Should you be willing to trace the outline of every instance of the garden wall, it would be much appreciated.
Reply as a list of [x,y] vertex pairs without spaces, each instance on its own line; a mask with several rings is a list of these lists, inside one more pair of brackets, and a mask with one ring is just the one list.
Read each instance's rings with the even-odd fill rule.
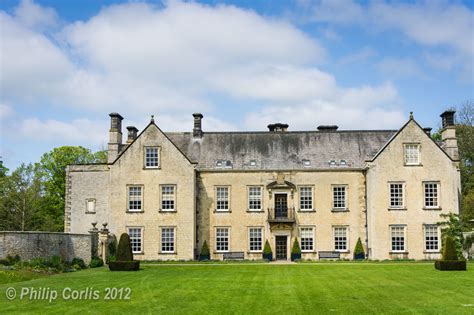
[[21,259],[25,261],[38,257],[43,257],[60,256],[63,260],[70,261],[75,257],[82,258],[86,263],[90,262],[92,255],[92,240],[93,236],[90,234],[74,234],[54,232],[25,232],[7,231],[5,232],[0,232],[0,259],[4,258],[8,255],[12,256],[19,255]]

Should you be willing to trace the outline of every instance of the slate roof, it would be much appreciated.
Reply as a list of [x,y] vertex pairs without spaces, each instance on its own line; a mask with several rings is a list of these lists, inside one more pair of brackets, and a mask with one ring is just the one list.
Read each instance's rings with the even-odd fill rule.
[[[188,132],[180,133],[166,133],[167,137],[187,156],[190,161],[197,163],[198,170],[224,170],[228,169],[249,170],[281,170],[314,169],[353,168],[360,169],[365,167],[365,161],[372,158],[397,132],[398,130],[340,131],[305,131],[283,132],[205,132],[201,138],[193,138],[193,134]],[[218,161],[222,161],[218,167]],[[341,160],[346,161],[345,165]],[[331,165],[330,161],[334,161]]]

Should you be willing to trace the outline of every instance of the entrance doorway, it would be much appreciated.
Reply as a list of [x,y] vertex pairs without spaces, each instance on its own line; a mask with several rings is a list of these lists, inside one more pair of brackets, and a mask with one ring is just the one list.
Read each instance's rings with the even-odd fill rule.
[[275,249],[276,247],[276,260],[287,260],[287,236],[275,236],[276,244]]

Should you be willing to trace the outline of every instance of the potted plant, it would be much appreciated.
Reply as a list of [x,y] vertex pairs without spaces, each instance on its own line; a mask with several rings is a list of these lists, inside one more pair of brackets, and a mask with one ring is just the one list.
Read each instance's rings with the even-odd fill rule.
[[442,260],[435,261],[435,268],[442,271],[449,270],[460,270],[465,271],[467,267],[465,260],[459,260],[454,239],[450,235],[445,238],[442,256]]
[[206,260],[210,260],[210,251],[206,241],[203,242],[205,243],[203,243],[199,257],[199,260],[202,261]]
[[301,251],[297,238],[295,238],[295,241],[294,241],[291,253],[291,260],[293,261],[300,260],[301,258]]
[[269,240],[266,240],[263,252],[263,259],[270,261],[274,260],[273,259],[273,257],[272,250],[268,241]]
[[361,260],[365,259],[365,254],[363,246],[360,238],[358,238],[354,252],[354,260]]
[[139,270],[140,262],[133,259],[133,255],[131,247],[129,235],[125,233],[123,233],[120,238],[118,245],[116,257],[116,261],[109,261],[108,265],[111,271],[134,271]]

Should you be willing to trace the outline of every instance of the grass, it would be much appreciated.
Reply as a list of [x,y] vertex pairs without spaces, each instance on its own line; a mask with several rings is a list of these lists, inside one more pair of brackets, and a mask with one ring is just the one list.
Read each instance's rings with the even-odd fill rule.
[[[109,272],[105,267],[5,284],[0,276],[0,308],[3,313],[74,314],[97,313],[109,314],[122,313],[147,314],[155,313],[170,314],[305,314],[311,313],[362,314],[474,314],[474,264],[470,263],[467,272],[442,272],[435,270],[432,263],[414,263],[404,262],[389,264],[378,263],[370,264],[303,264],[281,265],[264,264],[246,265],[188,265],[182,266],[164,265],[144,265],[139,272]],[[59,297],[53,302],[24,299],[9,301],[4,297],[7,287],[14,287],[19,294],[22,287],[45,288],[58,291]],[[63,300],[60,293],[66,286],[74,290],[100,290],[99,300]],[[104,300],[104,290],[111,287],[120,288],[129,287],[132,293],[129,300]]]

